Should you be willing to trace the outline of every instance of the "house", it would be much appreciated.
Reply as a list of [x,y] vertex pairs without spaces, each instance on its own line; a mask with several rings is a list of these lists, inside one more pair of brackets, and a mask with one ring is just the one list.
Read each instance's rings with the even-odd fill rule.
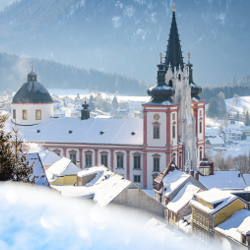
[[214,149],[223,148],[225,148],[225,144],[223,139],[221,137],[217,136],[215,137],[211,137],[207,139],[206,140],[206,146],[211,147]]
[[50,185],[75,185],[77,181],[77,174],[81,169],[71,162],[71,160],[64,157],[62,158],[56,162],[46,170],[46,174]]
[[250,136],[250,126],[240,126],[240,128],[239,128],[243,135],[244,134],[246,136]]
[[204,190],[208,189],[195,178],[193,177],[194,173],[195,172],[191,171],[191,175],[188,174],[179,170],[178,169],[176,165],[172,162],[154,179],[154,189],[153,187],[154,194],[156,199],[164,205],[167,206],[174,198],[184,187],[187,183],[191,184],[199,188],[200,189]]
[[135,184],[126,179],[122,176],[111,171],[104,166],[94,166],[86,169],[78,173],[77,182],[77,186],[53,186],[53,188],[59,191],[62,195],[70,197],[85,198],[94,199],[92,200],[102,206],[115,205],[120,205],[138,209],[146,211],[154,214],[160,217],[164,217],[164,206],[152,197],[146,193]]
[[214,170],[214,166],[213,162],[209,162],[209,161],[205,156],[200,163],[198,168],[197,177],[202,184],[208,189],[216,188],[225,189],[239,190],[243,190],[246,186],[245,182],[241,173],[239,170],[221,170],[223,171],[218,170],[218,171]]
[[241,129],[224,128],[222,132],[222,133],[224,137],[225,142],[227,142],[240,141],[243,133],[239,130]]
[[226,237],[230,242],[233,250],[235,248],[239,249],[240,245],[245,246],[249,249],[250,245],[250,211],[244,209],[240,209],[242,210],[237,211],[229,218],[225,221],[214,228],[215,236],[217,236],[222,237],[220,236]]
[[41,186],[45,186],[48,187],[50,186],[46,176],[45,171],[43,167],[43,165],[38,153],[28,153],[27,155],[26,153],[26,158],[29,163],[30,167],[33,163],[33,173],[30,179],[31,181],[34,177],[35,185]]
[[166,209],[166,217],[169,222],[175,225],[182,219],[189,217],[191,217],[192,210],[190,205],[189,204],[190,200],[192,199],[194,194],[198,193],[203,191],[203,189],[196,186],[188,182],[180,189],[180,190],[174,198],[167,204]]
[[[24,136],[26,144],[35,143],[56,152],[60,151],[60,155],[71,159],[73,163],[79,162],[79,167],[82,169],[101,164],[134,182],[141,188],[152,189],[154,177],[164,169],[168,163],[172,161],[183,171],[187,163],[196,171],[199,161],[204,157],[205,151],[205,101],[200,100],[201,87],[196,84],[193,79],[193,65],[190,61],[190,53],[188,57],[188,62],[184,63],[177,26],[175,11],[173,9],[171,25],[166,54],[163,60],[161,55],[157,68],[157,79],[156,84],[148,89],[149,100],[142,104],[143,114],[143,119],[106,119],[92,118],[86,102],[81,111],[81,118],[66,117],[62,118],[51,118],[52,114],[46,108],[53,110],[53,103],[44,99],[41,90],[38,94],[34,88],[35,104],[31,96],[26,94],[32,87],[34,71],[27,76],[31,77],[27,91],[14,96],[12,104],[12,122],[20,125],[20,135]],[[65,96],[64,101],[65,107],[73,107],[73,100]],[[48,91],[43,87],[46,97],[50,97]],[[41,101],[47,101],[47,105],[39,105]],[[14,102],[17,98],[21,99],[19,103]],[[26,106],[27,101],[31,104]],[[15,125],[10,123],[10,127]],[[46,109],[41,111],[42,107]]]
[[213,234],[214,228],[225,221],[232,216],[235,212],[240,210],[246,207],[246,203],[236,196],[232,194],[228,191],[222,190],[215,188],[209,190],[195,194],[190,202],[192,210],[192,231],[201,230],[205,231],[205,232]]

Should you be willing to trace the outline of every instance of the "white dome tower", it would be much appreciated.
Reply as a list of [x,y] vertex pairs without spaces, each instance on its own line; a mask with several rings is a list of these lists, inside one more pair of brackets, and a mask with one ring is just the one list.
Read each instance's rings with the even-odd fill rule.
[[49,93],[45,87],[37,81],[37,74],[32,71],[28,75],[28,81],[22,85],[20,89],[18,90],[13,98],[11,105],[12,122],[13,122],[19,125],[33,125],[38,124],[47,120],[53,116],[53,101]]

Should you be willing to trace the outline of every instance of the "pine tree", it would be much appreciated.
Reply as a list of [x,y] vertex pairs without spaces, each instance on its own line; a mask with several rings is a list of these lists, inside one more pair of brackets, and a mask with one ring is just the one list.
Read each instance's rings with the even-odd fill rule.
[[0,181],[13,181],[30,182],[34,182],[34,177],[31,181],[31,177],[33,173],[33,165],[29,166],[29,162],[27,160],[25,155],[22,150],[22,145],[23,141],[18,138],[18,130],[14,129],[10,132],[5,132],[4,127],[8,116],[0,114]]
[[112,102],[112,107],[113,109],[117,109],[118,107],[118,102],[116,96],[114,96]]
[[245,126],[249,126],[250,124],[250,120],[249,113],[247,110],[245,114],[245,119],[244,124],[245,122]]

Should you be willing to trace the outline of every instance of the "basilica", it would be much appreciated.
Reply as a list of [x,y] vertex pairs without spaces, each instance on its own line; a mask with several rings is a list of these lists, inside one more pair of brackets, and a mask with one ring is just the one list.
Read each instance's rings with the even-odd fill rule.
[[200,100],[199,95],[203,89],[193,82],[193,70],[189,54],[188,62],[184,64],[181,48],[174,9],[165,58],[161,58],[157,68],[157,80],[156,85],[148,89],[149,101],[143,104],[143,119],[112,119],[90,118],[88,104],[84,102],[81,118],[51,118],[53,114],[53,102],[48,92],[37,80],[37,75],[32,71],[28,76],[27,82],[17,91],[13,99],[11,108],[12,116],[12,122],[20,127],[27,145],[34,143],[51,150],[61,156],[68,157],[82,169],[102,164],[137,184],[140,188],[152,189],[154,179],[172,160],[182,172],[187,168],[196,170],[199,162],[204,157],[205,151],[205,102]]

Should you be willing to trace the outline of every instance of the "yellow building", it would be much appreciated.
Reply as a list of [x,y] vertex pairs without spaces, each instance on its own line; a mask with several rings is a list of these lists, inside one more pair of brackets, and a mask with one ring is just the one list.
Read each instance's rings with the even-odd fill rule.
[[64,157],[52,165],[46,170],[46,174],[50,185],[75,185],[77,181],[77,173],[82,170],[81,169],[71,162],[71,160]]
[[237,211],[242,209],[246,207],[246,203],[242,200],[228,191],[224,191],[216,188],[199,193],[195,194],[190,202],[192,209],[192,228],[193,230],[197,229],[201,229],[207,232],[212,233],[214,232],[214,227],[215,227],[225,221],[230,217]]

